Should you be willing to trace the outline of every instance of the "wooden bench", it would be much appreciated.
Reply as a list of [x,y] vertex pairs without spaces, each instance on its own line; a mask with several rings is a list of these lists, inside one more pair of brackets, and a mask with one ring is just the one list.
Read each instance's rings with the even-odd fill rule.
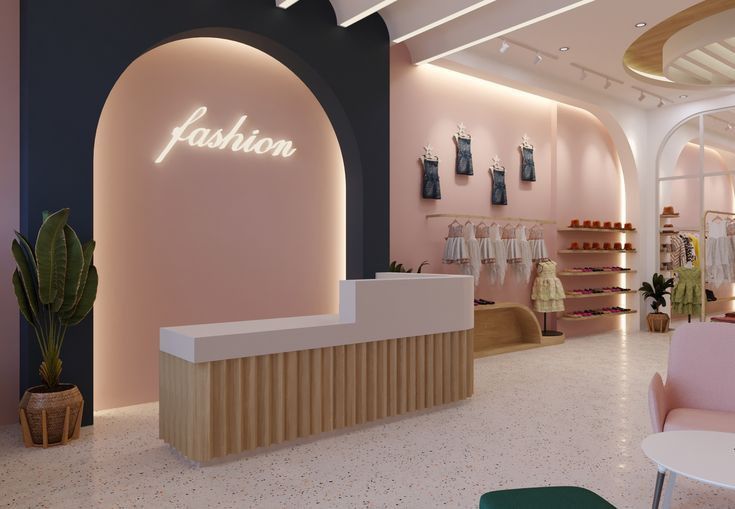
[[491,305],[475,306],[474,319],[474,352],[475,358],[564,343],[564,336],[543,336],[539,323],[535,315],[528,307],[515,303],[498,303]]

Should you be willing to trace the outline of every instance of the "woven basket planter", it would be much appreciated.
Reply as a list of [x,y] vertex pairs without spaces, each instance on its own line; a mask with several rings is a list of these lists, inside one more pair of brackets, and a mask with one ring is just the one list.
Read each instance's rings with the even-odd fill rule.
[[69,440],[79,438],[83,406],[83,398],[77,387],[70,384],[59,385],[60,390],[53,392],[43,392],[44,386],[38,386],[28,389],[23,396],[19,405],[19,414],[25,447],[45,447],[66,444]]
[[664,333],[669,331],[669,326],[670,320],[669,316],[665,313],[649,313],[647,316],[648,328],[650,332]]

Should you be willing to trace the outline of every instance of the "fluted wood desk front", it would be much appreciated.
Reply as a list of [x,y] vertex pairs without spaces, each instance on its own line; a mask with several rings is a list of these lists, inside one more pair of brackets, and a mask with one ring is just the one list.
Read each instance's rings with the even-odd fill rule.
[[[203,462],[220,457],[408,413],[468,398],[473,392],[473,353],[472,310],[466,303],[472,299],[472,278],[461,276],[404,276],[380,275],[377,281],[343,281],[340,315],[335,315],[215,325],[212,336],[203,336],[201,326],[162,329],[160,361],[160,437],[192,460]],[[385,336],[392,330],[401,336]],[[418,334],[405,335],[411,329]],[[302,343],[304,348],[292,349]]]

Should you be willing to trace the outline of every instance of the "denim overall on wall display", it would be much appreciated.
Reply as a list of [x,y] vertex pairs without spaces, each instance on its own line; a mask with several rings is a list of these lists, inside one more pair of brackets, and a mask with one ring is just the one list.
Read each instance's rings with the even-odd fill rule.
[[473,175],[473,170],[471,150],[471,139],[457,136],[456,140],[457,144],[456,174],[463,175]]
[[423,179],[423,192],[422,197],[428,199],[441,199],[441,195],[438,168],[439,159],[429,159],[423,158],[423,165],[424,170]]
[[523,181],[536,181],[535,168],[533,157],[533,148],[522,147],[522,156],[521,179]]
[[494,205],[507,205],[507,197],[505,179],[505,171],[504,170],[491,169],[492,181],[492,186],[491,203]]

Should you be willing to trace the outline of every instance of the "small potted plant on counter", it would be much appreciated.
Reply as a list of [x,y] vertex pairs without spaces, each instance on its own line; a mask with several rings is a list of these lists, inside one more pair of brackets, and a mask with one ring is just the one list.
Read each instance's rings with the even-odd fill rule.
[[[388,271],[390,272],[411,273],[413,272],[413,268],[406,268],[403,264],[398,262],[394,260],[395,261],[391,261]],[[421,273],[424,266],[429,265],[428,261],[424,260],[419,266],[416,273]]]
[[12,276],[12,282],[21,313],[32,327],[41,352],[42,360],[39,370],[42,384],[26,390],[18,407],[24,442],[27,447],[66,444],[70,438],[78,438],[83,406],[83,397],[75,385],[60,383],[60,376],[62,369],[61,350],[67,328],[81,322],[91,310],[96,298],[99,274],[91,261],[96,243],[90,241],[82,245],[73,229],[67,223],[70,209],[63,209],[51,215],[45,214],[34,246],[18,231],[12,243],[12,251],[17,267]]
[[667,306],[665,296],[671,294],[668,290],[674,286],[674,282],[673,278],[666,279],[662,274],[654,273],[651,283],[645,281],[639,289],[644,299],[652,299],[650,304],[654,312],[648,314],[647,317],[649,332],[668,332],[670,319],[666,313],[659,312],[659,308]]

